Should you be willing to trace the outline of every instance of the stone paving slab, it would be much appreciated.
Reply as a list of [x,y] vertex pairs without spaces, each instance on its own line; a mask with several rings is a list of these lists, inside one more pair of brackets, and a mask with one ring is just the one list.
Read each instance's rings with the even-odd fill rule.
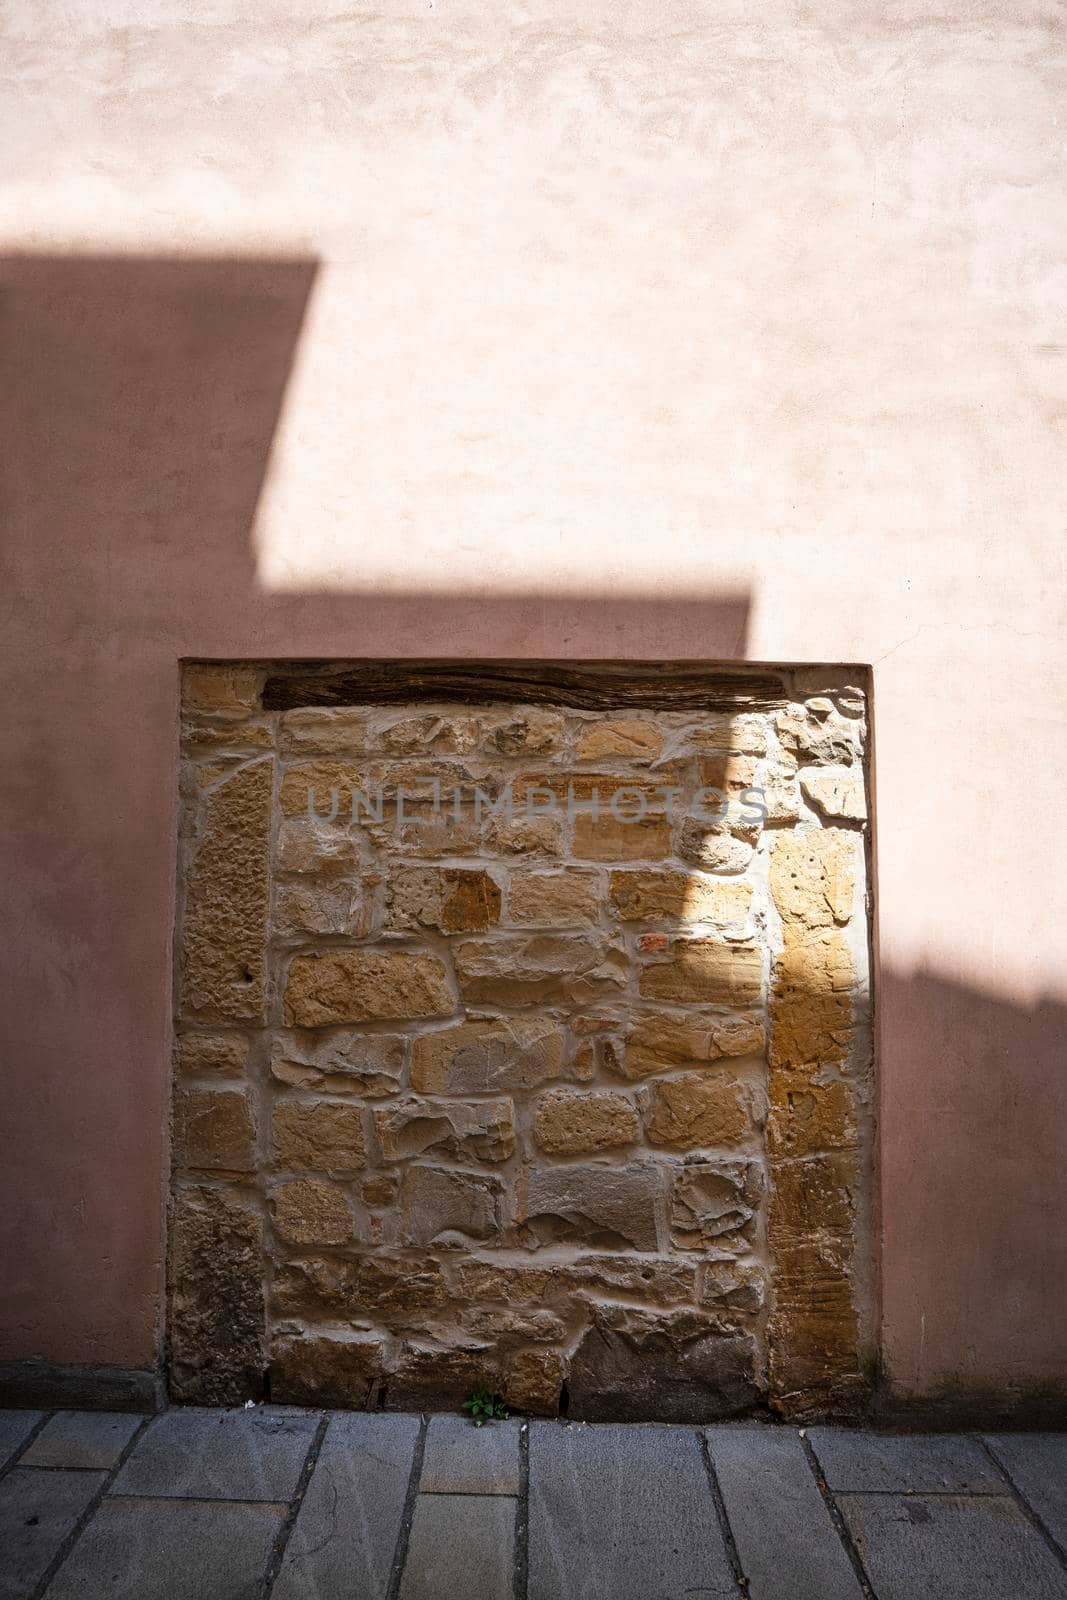
[[1015,1501],[1008,1496],[882,1495],[841,1494],[838,1502],[878,1600],[1019,1600],[1066,1600],[1067,1575]]
[[360,1600],[386,1600],[420,1428],[420,1418],[410,1415],[373,1416],[344,1413],[331,1419],[289,1541],[271,1600],[323,1600],[327,1597],[358,1596]]
[[15,1467],[0,1481],[0,1600],[25,1600],[32,1592],[104,1482],[104,1472],[77,1472],[45,1471]]
[[0,1410],[0,1470],[8,1463],[44,1415],[41,1411],[11,1409],[13,1410]]
[[529,1469],[529,1600],[680,1600],[684,1596],[734,1596],[737,1592],[695,1429],[678,1426],[608,1424],[567,1426],[552,1422],[530,1424]]
[[440,1415],[432,1418],[429,1424],[419,1488],[421,1493],[492,1495],[518,1495],[520,1487],[519,1454],[520,1423],[513,1421],[498,1421],[477,1428],[465,1417]]
[[857,1492],[1004,1493],[1005,1484],[976,1439],[960,1435],[889,1435],[870,1432],[811,1427],[806,1433],[832,1491]]
[[75,1412],[58,1412],[48,1421],[21,1459],[20,1466],[51,1467],[74,1469],[108,1469],[116,1464],[130,1440],[145,1420],[144,1416],[126,1413]]
[[257,1600],[286,1508],[282,1506],[107,1497],[46,1591],[47,1600],[140,1600]]
[[748,1579],[750,1600],[862,1600],[862,1588],[821,1495],[798,1433],[787,1428],[736,1425],[707,1428],[706,1436],[744,1576]]
[[1002,1434],[989,1436],[987,1442],[997,1459],[1006,1470],[1015,1486],[1041,1520],[1062,1551],[1067,1552],[1067,1434]]
[[[430,1494],[417,1497],[399,1600],[513,1600],[514,1582],[516,1500],[496,1494],[487,1496]],[[579,1591],[567,1589],[562,1594],[575,1594]]]
[[218,1410],[202,1408],[176,1408],[160,1415],[147,1428],[110,1489],[111,1494],[282,1502],[292,1497],[318,1425],[318,1414],[281,1408],[259,1407],[246,1410]]

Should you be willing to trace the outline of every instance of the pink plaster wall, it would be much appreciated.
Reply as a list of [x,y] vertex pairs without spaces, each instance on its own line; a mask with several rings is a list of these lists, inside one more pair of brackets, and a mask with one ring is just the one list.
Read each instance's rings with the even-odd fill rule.
[[1065,177],[1050,154],[1065,57],[1039,9],[969,8],[965,25],[913,0],[890,21],[873,5],[731,7],[644,7],[383,5],[367,18],[265,4],[253,30],[230,1],[126,0],[98,19],[50,2],[4,8],[6,114],[20,139],[0,186],[4,346],[0,825],[5,846],[0,1357],[148,1366],[159,1340],[174,854],[178,658],[465,654],[870,662],[875,685],[883,1357],[901,1393],[1067,1390],[1058,1308],[1067,1294],[1064,865],[1062,433],[1067,404],[1063,333]]

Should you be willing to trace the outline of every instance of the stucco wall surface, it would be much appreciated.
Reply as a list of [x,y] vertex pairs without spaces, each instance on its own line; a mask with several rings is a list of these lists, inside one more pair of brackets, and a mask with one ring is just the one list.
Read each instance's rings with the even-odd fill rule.
[[181,657],[561,656],[863,662],[873,667],[882,1347],[887,1376],[904,1395],[1064,1390],[1067,1364],[1056,1308],[1067,1293],[1064,891],[1063,434],[1067,400],[1064,8],[1037,4],[598,4],[237,5],[234,0],[10,0],[0,11],[4,378],[2,829],[6,883],[0,1014],[5,1039],[2,1356],[150,1365],[160,1336]]

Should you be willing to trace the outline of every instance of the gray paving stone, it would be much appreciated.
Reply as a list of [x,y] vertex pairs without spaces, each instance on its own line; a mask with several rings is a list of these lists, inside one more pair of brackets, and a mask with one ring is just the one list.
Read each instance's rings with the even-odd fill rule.
[[862,1600],[862,1590],[818,1488],[798,1433],[792,1429],[752,1426],[718,1426],[705,1431],[751,1600]]
[[695,1430],[662,1425],[574,1425],[530,1424],[529,1600],[680,1600],[684,1596],[734,1596],[736,1592]]
[[841,1494],[837,1500],[879,1600],[1025,1600],[1063,1600],[1067,1594],[1067,1575],[1012,1498],[989,1495],[973,1496],[867,1495]]
[[416,1502],[406,1562],[399,1592],[399,1600],[512,1600],[514,1576],[514,1534],[517,1500],[499,1495],[480,1496],[420,1495]]
[[848,1492],[935,1492],[1003,1494],[1003,1482],[976,1440],[961,1435],[888,1435],[871,1432],[813,1427],[806,1431],[830,1489]]
[[519,1465],[519,1422],[502,1421],[475,1427],[467,1418],[439,1414],[430,1420],[419,1487],[421,1493],[492,1495],[518,1495],[520,1486]]
[[21,1446],[43,1414],[41,1411],[13,1409],[0,1411],[0,1470],[4,1467]]
[[0,1484],[0,1600],[22,1600],[31,1593],[105,1479],[104,1472],[46,1472],[15,1467]]
[[344,1413],[331,1419],[290,1539],[271,1600],[324,1600],[328,1597],[358,1596],[360,1600],[384,1600],[388,1589],[420,1425],[418,1417],[406,1415],[374,1416]]
[[988,1436],[988,1445],[1009,1474],[1016,1487],[1063,1550],[1067,1552],[1067,1434],[1001,1434]]
[[110,1492],[116,1495],[154,1496],[279,1502],[291,1499],[319,1420],[317,1414],[279,1408],[262,1407],[246,1410],[172,1409],[153,1420],[118,1475]]
[[59,1412],[47,1423],[23,1457],[19,1465],[76,1469],[109,1469],[115,1465],[129,1441],[145,1420],[142,1415],[99,1412]]
[[105,1498],[46,1591],[47,1600],[142,1600],[257,1600],[286,1508],[281,1506],[182,1502],[153,1499]]

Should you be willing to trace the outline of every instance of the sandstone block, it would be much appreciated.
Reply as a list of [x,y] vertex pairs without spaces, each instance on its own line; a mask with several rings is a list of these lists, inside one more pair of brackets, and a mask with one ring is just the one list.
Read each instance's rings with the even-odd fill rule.
[[534,1125],[535,1138],[542,1149],[552,1155],[592,1154],[608,1149],[621,1148],[636,1141],[640,1134],[640,1123],[634,1104],[623,1095],[607,1092],[572,1092],[554,1089],[538,1101]]
[[351,885],[310,885],[284,883],[277,886],[274,905],[273,924],[275,933],[284,938],[302,938],[308,935],[344,935],[357,938],[362,932],[361,922],[362,902],[359,890]]
[[404,1160],[430,1152],[447,1159],[498,1162],[507,1160],[515,1150],[515,1137],[511,1101],[506,1099],[473,1102],[431,1101],[412,1097],[374,1112],[375,1125],[384,1158],[389,1161]]
[[508,912],[510,921],[516,924],[560,928],[598,924],[600,916],[599,882],[595,873],[564,869],[556,872],[514,872],[508,891]]
[[364,1409],[369,1403],[382,1363],[383,1344],[377,1339],[332,1335],[314,1336],[276,1335],[272,1342],[270,1368],[272,1402],[301,1406],[325,1406]]
[[552,1279],[573,1290],[611,1298],[621,1297],[642,1299],[656,1305],[665,1305],[694,1299],[696,1268],[691,1264],[665,1257],[601,1255],[581,1257],[573,1263],[560,1268]]
[[185,1034],[178,1041],[178,1066],[181,1073],[188,1076],[209,1076],[221,1078],[242,1078],[246,1073],[249,1049],[248,1039],[239,1035]]
[[562,1384],[565,1373],[563,1358],[556,1350],[525,1350],[515,1354],[509,1362],[504,1383],[504,1397],[510,1407],[520,1412],[537,1416],[558,1416]]
[[254,668],[225,664],[192,664],[183,666],[181,686],[182,712],[203,714],[222,719],[241,719],[259,710],[258,674]]
[[609,812],[602,811],[596,818],[589,813],[579,813],[574,817],[573,852],[576,859],[608,862],[626,861],[660,860],[671,854],[671,827],[667,816],[651,812],[642,818],[621,822]]
[[364,1180],[361,1186],[361,1197],[364,1204],[371,1208],[379,1208],[391,1206],[395,1203],[399,1192],[399,1175],[393,1171],[374,1175]]
[[375,789],[377,776],[374,767],[357,761],[317,760],[287,766],[283,774],[280,788],[279,803],[283,817],[344,826],[353,822],[353,791],[369,794]]
[[843,774],[820,772],[801,772],[800,786],[808,802],[822,817],[832,820],[864,821],[867,814],[862,775],[858,768]]
[[183,721],[181,731],[182,746],[195,758],[201,758],[210,753],[231,752],[237,755],[249,754],[271,749],[274,742],[273,731],[268,723],[259,718],[234,722],[214,723],[197,720]]
[[621,918],[626,921],[667,919],[728,924],[742,924],[749,914],[752,892],[750,884],[705,877],[699,874],[674,871],[633,870],[612,872],[610,879],[610,899]]
[[679,826],[677,852],[682,859],[712,872],[739,873],[747,867],[753,856],[752,842],[734,836],[726,827],[710,825],[695,818],[685,818]]
[[490,749],[506,756],[551,754],[561,747],[565,731],[565,719],[557,713],[538,709],[531,709],[496,724],[488,731],[487,744]]
[[645,762],[656,759],[663,750],[663,736],[653,723],[632,719],[617,719],[587,724],[582,731],[577,750],[578,760],[598,760],[618,756],[634,761]]
[[205,796],[201,839],[186,873],[181,962],[183,1011],[215,1020],[256,1021],[264,1018],[271,806],[273,762],[268,759],[243,766]]
[[311,1027],[381,1019],[449,1016],[455,1007],[444,966],[438,958],[426,952],[358,949],[347,951],[332,950],[296,955],[290,964],[284,999],[286,1024]]
[[171,1354],[170,1385],[172,1398],[205,1405],[237,1405],[262,1396],[265,1328],[262,1223],[250,1206],[220,1188],[179,1189],[172,1208],[169,1269],[170,1297],[168,1334]]
[[762,987],[762,953],[756,944],[692,938],[671,941],[668,960],[642,966],[639,976],[639,992],[643,998],[683,1004],[714,1003],[745,1006],[760,1002]]
[[364,1137],[360,1109],[354,1106],[335,1104],[327,1101],[312,1103],[283,1100],[275,1103],[272,1122],[274,1159],[277,1167],[291,1171],[314,1170],[343,1173],[359,1170],[365,1165]]
[[193,1168],[250,1172],[254,1170],[253,1128],[250,1103],[244,1090],[211,1091],[182,1089],[175,1097],[175,1156],[180,1165]]
[[527,817],[520,812],[509,819],[503,816],[484,819],[482,833],[486,850],[505,856],[542,857],[557,857],[562,853],[564,836],[564,817],[558,814],[546,814]]
[[773,1069],[843,1061],[848,1057],[853,1035],[851,987],[853,975],[851,951],[842,935],[834,930],[805,930],[786,925],[784,929],[784,947],[774,966],[770,1008],[771,1022],[769,1059]]
[[771,1168],[772,1186],[769,1229],[774,1245],[808,1241],[817,1233],[852,1238],[857,1178],[855,1157],[848,1153],[833,1153],[804,1159],[775,1161]]
[[484,1388],[494,1393],[499,1387],[498,1359],[493,1352],[475,1344],[470,1348],[444,1348],[424,1343],[411,1342],[403,1345],[397,1357],[387,1371],[381,1406],[387,1410],[458,1410],[473,1390]]
[[698,1162],[685,1165],[677,1171],[670,1192],[670,1220],[672,1239],[678,1248],[705,1251],[714,1239],[746,1229],[755,1218],[763,1191],[763,1174],[757,1162],[740,1158]]
[[301,708],[286,712],[280,719],[279,745],[287,753],[302,754],[306,752],[347,756],[364,754],[367,748],[367,717],[364,712],[344,707],[331,708]]
[[617,1063],[617,1071],[630,1081],[680,1067],[763,1053],[766,1042],[764,1028],[760,1018],[750,1013],[741,1013],[734,1016],[640,1012],[635,1014],[622,1057]]
[[688,1150],[734,1144],[749,1135],[763,1118],[752,1087],[726,1075],[695,1073],[659,1082],[648,1093],[646,1104],[646,1131],[650,1144],[678,1150]]
[[522,1220],[532,1246],[574,1241],[596,1248],[625,1248],[652,1251],[657,1247],[656,1204],[660,1189],[660,1173],[651,1163],[628,1162],[625,1166],[573,1165],[531,1171],[528,1178]]
[[728,1330],[719,1321],[700,1311],[653,1312],[622,1306],[597,1307],[592,1324],[571,1360],[568,1380],[569,1416],[581,1420],[707,1422],[738,1413],[754,1403],[758,1393],[755,1378],[755,1344],[749,1335]]
[[756,1262],[710,1261],[703,1267],[699,1297],[700,1304],[711,1309],[754,1315],[762,1309],[766,1294],[766,1284],[762,1268]]
[[626,984],[627,963],[624,950],[597,936],[576,934],[533,934],[486,940],[469,940],[455,947],[453,956],[460,992],[467,1004],[513,1006],[536,1004],[587,1004],[617,994]]
[[851,765],[861,761],[864,747],[863,723],[841,714],[829,699],[815,698],[806,705],[793,705],[776,716],[778,736],[783,750],[800,764]]
[[773,1301],[767,1328],[769,1377],[772,1405],[782,1414],[798,1420],[856,1402],[864,1387],[859,1354],[859,1324],[848,1266],[848,1249],[844,1243],[818,1235],[788,1244],[773,1242]]
[[316,1179],[301,1179],[277,1184],[269,1191],[274,1229],[281,1239],[291,1245],[335,1245],[349,1242],[353,1234],[353,1215],[344,1192],[333,1183]]
[[366,1255],[353,1258],[305,1258],[277,1265],[274,1274],[272,1306],[275,1317],[343,1321],[378,1320],[393,1328],[411,1323],[424,1324],[429,1313],[438,1311],[448,1304],[448,1289],[441,1266],[420,1252],[417,1260],[404,1256]]
[[283,821],[278,832],[276,862],[279,872],[333,878],[352,874],[359,868],[359,853],[356,841],[337,827],[321,822],[294,819]]
[[503,1018],[468,1021],[446,1029],[421,1035],[412,1042],[411,1085],[419,1093],[469,1095],[528,1090],[561,1075],[564,1035],[559,1027],[543,1019]]
[[334,1095],[356,1094],[372,1099],[393,1095],[401,1087],[408,1041],[396,1034],[363,1034],[350,1030],[336,1030],[327,1035],[305,1035],[281,1032],[275,1034],[272,1043],[271,1074],[277,1081],[296,1087],[321,1090]]
[[481,1341],[504,1349],[513,1348],[520,1343],[558,1343],[567,1338],[567,1326],[560,1316],[550,1310],[540,1309],[519,1310],[514,1307],[491,1307],[474,1305],[463,1309],[462,1316],[464,1330]]
[[541,1267],[508,1264],[467,1258],[457,1265],[457,1278],[461,1299],[471,1304],[499,1302],[511,1306],[530,1302],[539,1303],[546,1299],[550,1288],[555,1282],[555,1269],[551,1266]]
[[[756,784],[758,765],[756,759],[729,752],[704,756],[699,760],[700,783],[706,788],[713,789],[732,799],[741,795],[742,791]],[[713,809],[709,802],[708,809]]]
[[758,757],[767,755],[767,728],[764,718],[753,714],[740,714],[735,716],[723,715],[710,715],[687,732],[687,743],[694,748]]
[[396,869],[387,887],[387,926],[397,929],[433,928],[446,933],[487,929],[499,921],[501,905],[500,888],[487,871],[471,869],[416,867]]
[[401,1180],[401,1229],[403,1241],[411,1245],[432,1245],[441,1248],[463,1248],[473,1240],[485,1240],[497,1237],[506,1224],[504,1184],[496,1177],[427,1166],[409,1166]]
[[773,1071],[769,1083],[768,1148],[773,1154],[783,1156],[807,1156],[824,1150],[849,1148],[855,1145],[857,1137],[853,1088],[841,1079],[826,1079],[809,1072]]
[[831,828],[796,833],[784,832],[776,836],[771,854],[770,881],[772,894],[783,923],[813,929],[841,926],[851,918],[855,873],[856,835]]

